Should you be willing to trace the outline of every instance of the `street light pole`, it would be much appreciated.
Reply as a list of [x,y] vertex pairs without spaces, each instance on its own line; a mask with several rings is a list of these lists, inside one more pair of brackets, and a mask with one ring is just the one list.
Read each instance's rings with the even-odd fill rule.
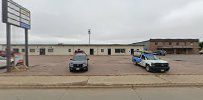
[[91,29],[88,29],[89,39],[89,44],[90,46],[91,39],[90,34],[91,36]]

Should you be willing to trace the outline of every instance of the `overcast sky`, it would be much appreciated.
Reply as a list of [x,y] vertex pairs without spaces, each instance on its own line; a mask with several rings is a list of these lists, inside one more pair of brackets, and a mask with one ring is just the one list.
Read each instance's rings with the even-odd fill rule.
[[[122,43],[122,44],[148,40],[148,39],[153,38],[192,38],[196,39],[197,38],[203,41],[203,0],[14,0],[31,11],[32,15],[32,28],[29,32],[29,43],[56,43],[79,44],[88,44],[88,29],[92,29],[91,39],[91,43],[98,44],[109,44],[113,43],[117,44]],[[24,43],[24,30],[16,27],[12,27],[12,43]],[[6,43],[5,23],[0,23],[0,43]]]

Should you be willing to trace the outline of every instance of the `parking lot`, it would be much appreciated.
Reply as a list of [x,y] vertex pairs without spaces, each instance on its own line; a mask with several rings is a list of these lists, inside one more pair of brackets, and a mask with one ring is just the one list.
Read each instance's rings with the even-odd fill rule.
[[0,75],[68,75],[90,75],[88,76],[95,75],[134,75],[139,74],[141,75],[162,74],[179,75],[177,74],[186,75],[202,75],[203,73],[203,55],[168,55],[166,56],[160,56],[160,58],[169,62],[170,64],[171,69],[169,72],[165,73],[151,73],[147,72],[141,67],[134,65],[131,60],[131,56],[89,56],[90,59],[89,64],[89,71],[87,72],[77,73],[73,73],[69,72],[68,66],[69,60],[72,56],[30,56],[30,66],[31,66],[30,70],[26,71],[9,73],[4,73],[6,69],[0,69]]

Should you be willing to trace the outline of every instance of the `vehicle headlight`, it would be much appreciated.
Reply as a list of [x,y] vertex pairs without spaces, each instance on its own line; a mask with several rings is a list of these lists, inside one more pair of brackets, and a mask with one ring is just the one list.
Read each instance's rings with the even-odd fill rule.
[[151,66],[155,66],[155,63],[151,63]]
[[86,67],[87,65],[88,64],[83,64],[83,67]]
[[69,66],[72,67],[73,67],[73,63],[70,63]]

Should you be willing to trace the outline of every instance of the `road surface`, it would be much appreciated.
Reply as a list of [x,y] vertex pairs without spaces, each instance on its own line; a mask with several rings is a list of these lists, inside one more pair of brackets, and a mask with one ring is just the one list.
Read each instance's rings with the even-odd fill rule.
[[19,89],[0,89],[0,100],[202,100],[203,98],[203,88],[191,87],[185,88],[181,87],[183,88],[133,88],[135,89],[129,88],[96,88],[86,89],[88,88],[82,89],[78,88],[78,89],[73,88],[71,89]]

